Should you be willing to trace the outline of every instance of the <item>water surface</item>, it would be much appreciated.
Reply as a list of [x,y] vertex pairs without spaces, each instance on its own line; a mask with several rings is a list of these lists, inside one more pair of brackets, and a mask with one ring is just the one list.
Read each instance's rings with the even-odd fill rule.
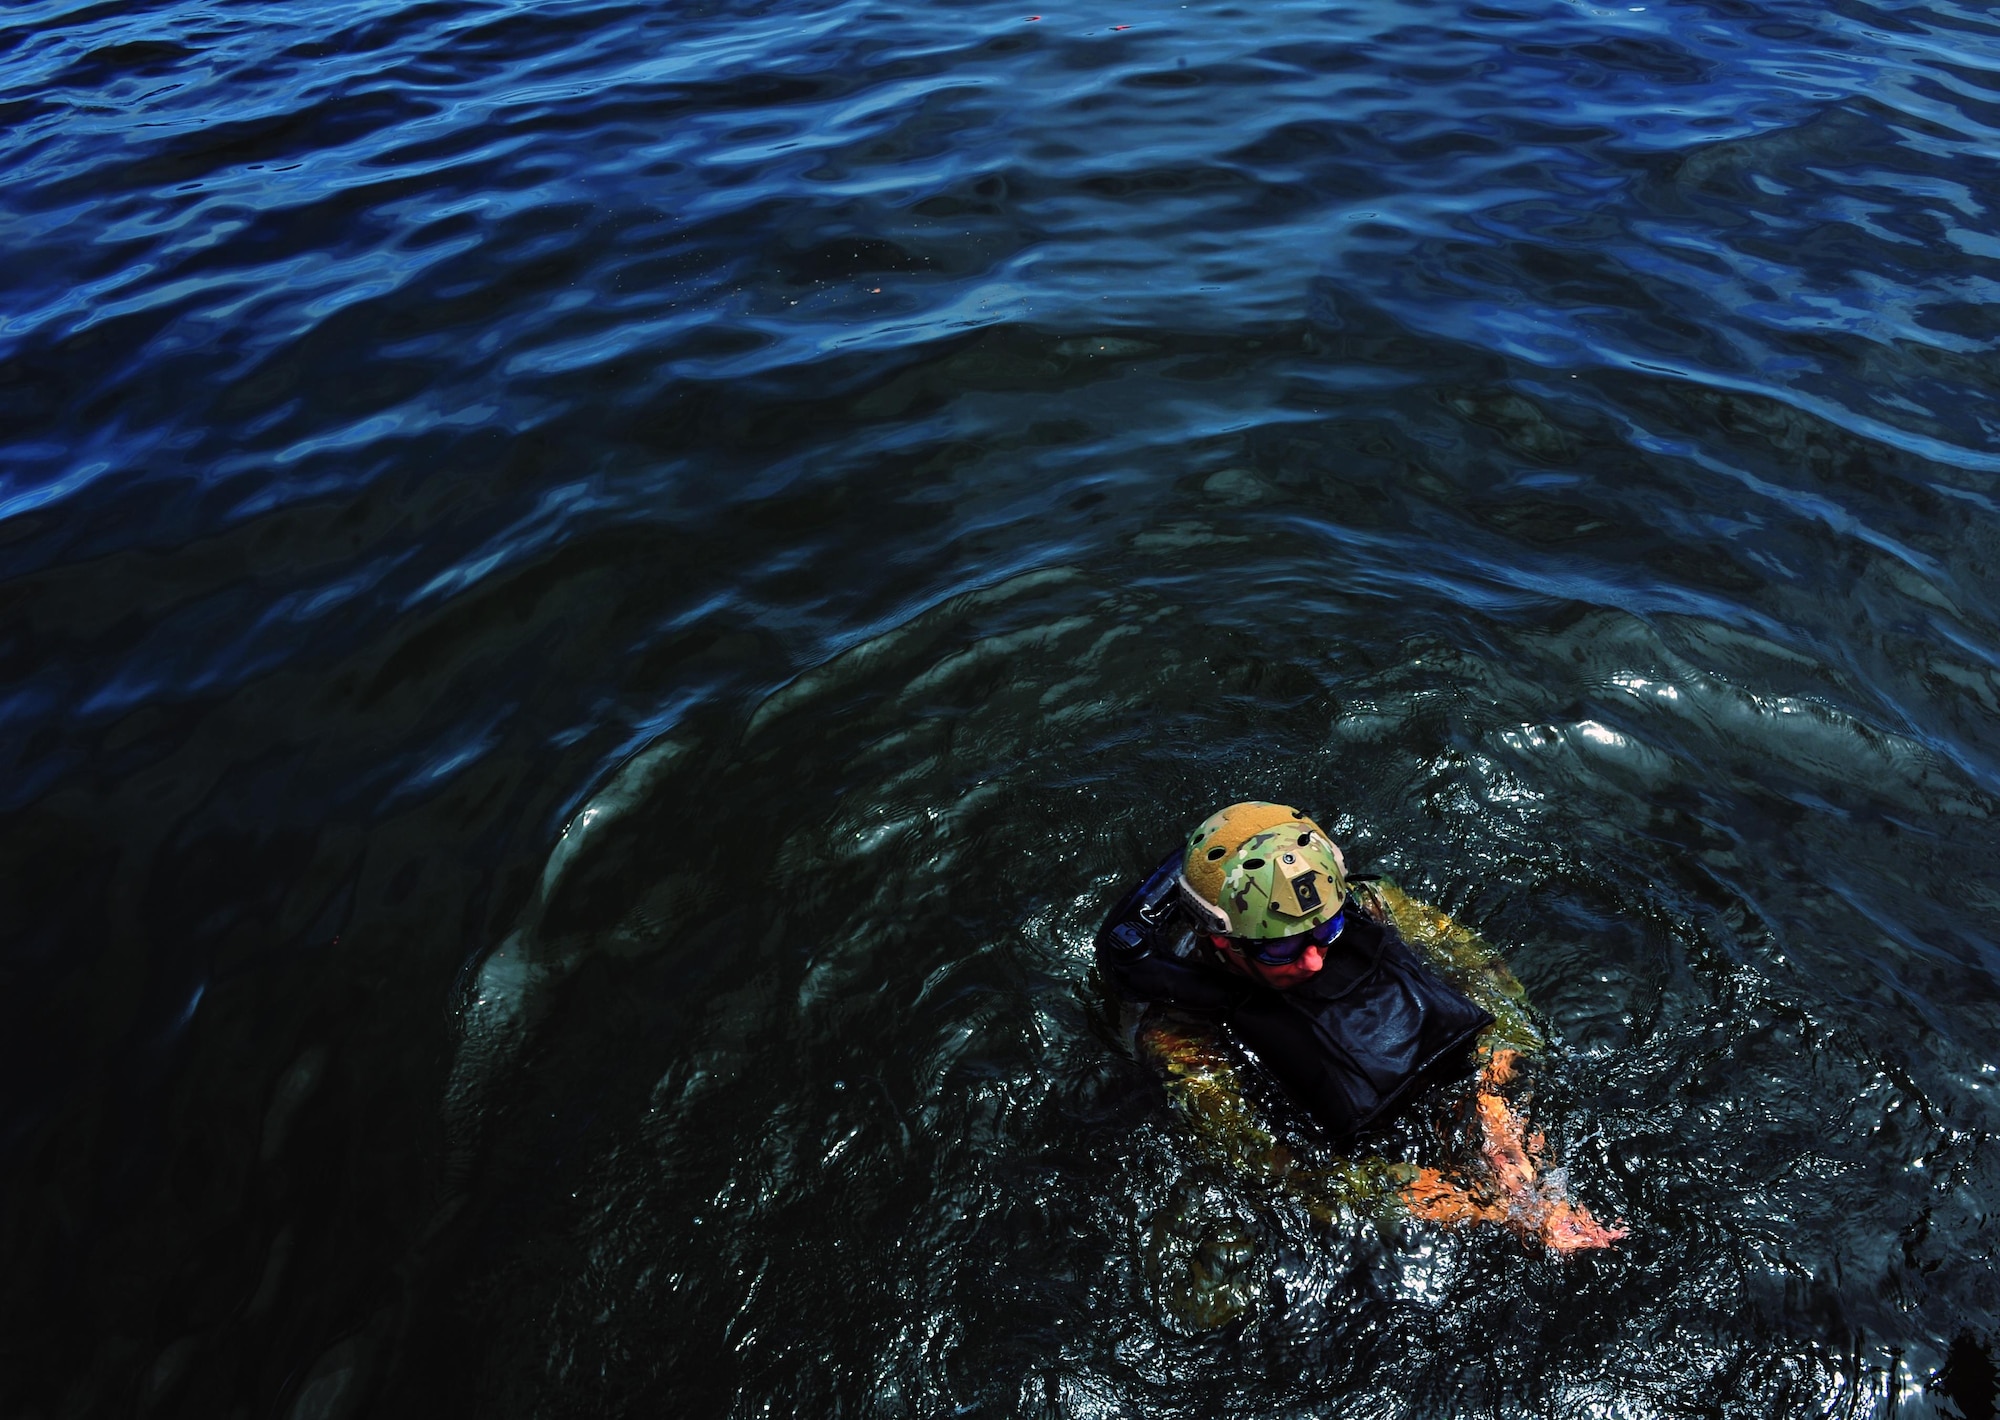
[[[1992,1272],[2000,686],[1995,381],[2000,24],[1957,3],[1168,3],[1049,12],[838,1],[22,4],[0,16],[0,962],[4,1255],[0,1394],[10,1415],[1932,1415],[1991,1416],[2000,1309]],[[1110,894],[1213,806],[1248,796],[1301,802],[1350,849],[1501,943],[1558,1040],[1535,1105],[1580,1197],[1633,1232],[1616,1252],[1563,1266],[1499,1236],[1314,1223],[1281,1197],[1208,1167],[1105,1011],[1087,942]],[[1256,1239],[1256,1305],[1231,1327],[1189,1331],[1148,1283],[1148,1239],[1178,1209]]]

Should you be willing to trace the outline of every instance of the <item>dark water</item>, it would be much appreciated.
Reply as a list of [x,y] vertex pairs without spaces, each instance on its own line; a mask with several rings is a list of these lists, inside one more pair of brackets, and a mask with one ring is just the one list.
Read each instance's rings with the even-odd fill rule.
[[[1995,340],[2000,331],[2000,23],[1952,2],[1140,4],[1048,12],[845,0],[363,4],[18,1],[0,15],[0,1066],[0,1410],[9,1415],[1991,1416],[1994,1386],[2000,675]],[[1207,1168],[1103,1013],[1086,943],[1109,892],[1206,810],[1253,795],[1309,804],[1351,849],[1501,942],[1561,1042],[1536,1104],[1580,1196],[1633,1231],[1618,1251],[1560,1266],[1500,1235],[1315,1225],[1283,1198]],[[1192,1206],[1256,1239],[1257,1305],[1236,1325],[1192,1335],[1163,1312],[1145,1267],[1153,1221]]]

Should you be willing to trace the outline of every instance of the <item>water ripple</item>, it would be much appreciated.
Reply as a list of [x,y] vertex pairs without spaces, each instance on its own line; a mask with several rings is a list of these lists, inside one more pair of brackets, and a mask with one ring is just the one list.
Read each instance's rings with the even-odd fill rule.
[[[21,0],[0,17],[0,805],[3,1145],[26,1186],[6,1217],[5,1353],[42,1359],[0,1388],[8,1413],[595,1413],[661,1409],[995,1413],[1815,1414],[1978,1399],[1966,1386],[2000,1325],[1985,1273],[2000,841],[2000,532],[1992,355],[2000,280],[2000,24],[1955,2],[1657,0],[1195,0],[1032,15],[987,1],[765,0],[362,3]],[[1086,964],[1102,896],[1213,800],[1306,795],[1353,847],[1503,942],[1560,1041],[1535,1107],[1580,1187],[1634,1224],[1617,1258],[1559,1271],[1496,1239],[1316,1224],[1280,1197],[1207,1169],[1118,1044]],[[1197,1222],[1250,1241],[1257,1296],[1236,1326],[1197,1336],[1159,1304],[1156,1252]]]

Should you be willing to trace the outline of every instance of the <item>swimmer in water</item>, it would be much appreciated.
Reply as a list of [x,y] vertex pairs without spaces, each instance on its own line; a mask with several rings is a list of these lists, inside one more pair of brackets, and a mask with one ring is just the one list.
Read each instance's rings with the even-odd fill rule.
[[[1569,1199],[1561,1174],[1545,1165],[1546,1145],[1511,1102],[1524,1061],[1545,1048],[1520,987],[1494,950],[1467,929],[1388,884],[1351,882],[1340,849],[1310,817],[1289,806],[1247,801],[1213,814],[1115,907],[1096,937],[1099,969],[1118,994],[1141,1009],[1137,1048],[1161,1070],[1174,1103],[1206,1144],[1234,1168],[1285,1184],[1319,1217],[1346,1210],[1405,1214],[1444,1225],[1496,1224],[1561,1256],[1608,1246],[1625,1235]],[[1359,1135],[1387,1123],[1428,1085],[1476,1073],[1477,1163],[1447,1170],[1362,1157],[1331,1167],[1301,1166],[1256,1116],[1226,1037],[1252,1050],[1281,1086],[1347,1149]],[[1204,1244],[1178,1294],[1194,1324],[1233,1313],[1224,1292],[1201,1287],[1229,1270],[1202,1259],[1242,1249]]]

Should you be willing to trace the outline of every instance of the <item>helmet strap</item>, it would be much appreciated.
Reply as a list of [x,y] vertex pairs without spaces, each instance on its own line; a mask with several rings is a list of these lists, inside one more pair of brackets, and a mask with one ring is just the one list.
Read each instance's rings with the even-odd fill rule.
[[1230,920],[1220,907],[1208,901],[1189,883],[1184,872],[1176,876],[1176,882],[1183,900],[1197,920],[1209,931],[1222,935],[1229,935],[1231,928]]

